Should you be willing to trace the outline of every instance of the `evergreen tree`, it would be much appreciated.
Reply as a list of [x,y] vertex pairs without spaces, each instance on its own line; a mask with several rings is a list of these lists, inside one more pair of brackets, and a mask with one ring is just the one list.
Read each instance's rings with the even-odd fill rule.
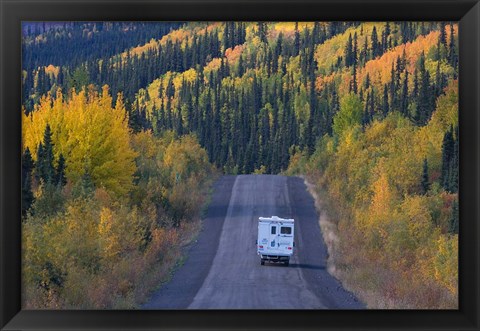
[[90,173],[87,168],[81,178],[74,187],[72,191],[72,195],[77,198],[88,198],[92,196],[94,194],[95,190],[95,186],[91,177]]
[[229,48],[231,47],[231,40],[229,35],[230,31],[229,26],[232,22],[225,22],[224,24],[223,39],[222,41],[223,45],[223,49],[224,51]]
[[418,73],[417,68],[415,68],[414,73],[413,86],[412,97],[416,100],[418,96],[419,85],[418,84]]
[[369,73],[367,73],[364,84],[364,86],[363,86],[365,90],[368,90],[370,86],[370,77]]
[[369,122],[373,121],[374,116],[375,112],[375,94],[373,86],[370,95],[369,115]]
[[265,23],[266,22],[258,22],[257,25],[257,33],[259,37],[261,42],[266,43],[268,42],[267,37],[267,27]]
[[239,57],[237,69],[237,75],[238,77],[242,77],[244,73],[244,68],[243,57],[241,54]]
[[370,94],[367,90],[367,94],[365,102],[364,110],[362,116],[362,124],[363,130],[369,124],[370,120],[369,114],[370,98]]
[[435,82],[435,96],[437,97],[441,95],[445,86],[443,85],[445,84],[443,75],[440,69],[440,61],[437,61],[436,73]]
[[365,36],[364,43],[362,50],[360,53],[360,62],[363,64],[367,62],[370,58],[369,57],[368,40],[368,36]]
[[448,179],[450,160],[453,154],[453,139],[451,130],[448,130],[444,135],[442,145],[442,167],[440,179],[443,188],[446,189],[448,188],[448,182],[447,184]]
[[308,155],[309,155],[313,154],[315,146],[315,139],[313,131],[314,131],[314,127],[315,123],[314,124],[315,114],[315,109],[311,105],[310,110],[309,118],[308,120],[304,135],[305,139],[305,145]]
[[445,29],[446,25],[444,21],[442,21],[438,24],[440,24],[439,30],[440,28],[440,33],[439,38],[440,44],[446,48],[447,48],[447,44],[446,31]]
[[41,142],[39,146],[37,165],[36,169],[37,171],[37,178],[42,180],[46,183],[51,183],[54,179],[54,175],[55,173],[53,163],[53,152],[52,133],[49,125],[47,124],[44,134],[43,145]]
[[353,45],[352,36],[350,32],[349,37],[347,43],[345,47],[344,55],[345,57],[345,66],[348,67],[352,65],[353,63]]
[[382,34],[382,48],[383,52],[387,51],[387,50],[389,47],[388,42],[390,34],[390,26],[389,22],[386,22],[385,27]]
[[65,172],[65,166],[66,168],[65,160],[63,156],[63,154],[60,154],[58,161],[58,164],[56,170],[56,177],[55,184],[61,187],[65,185],[67,182]]
[[341,23],[339,22],[333,21],[329,23],[328,28],[328,37],[331,38],[335,36],[339,31],[339,26]]
[[422,51],[420,58],[419,66],[420,76],[420,80],[418,88],[417,105],[417,109],[416,120],[417,124],[422,126],[426,124],[429,120],[434,109],[434,95],[432,95],[432,90],[430,84],[430,76],[428,72],[425,67],[425,55]]
[[42,177],[42,169],[43,165],[44,153],[43,143],[41,142],[40,141],[37,151],[37,163],[35,169],[35,178],[38,183]]
[[141,116],[139,103],[137,98],[136,105],[137,109],[134,109],[130,107],[127,109],[129,114],[128,119],[129,126],[135,134],[142,130],[142,116]]
[[[456,72],[457,64],[457,57],[455,41],[454,36],[454,31],[453,24],[450,24],[450,37],[449,44],[448,59],[450,64],[455,70]],[[456,76],[453,77],[456,78]]]
[[375,58],[380,55],[380,46],[379,44],[377,31],[375,26],[374,26],[372,31],[371,38],[371,44],[372,54],[372,58]]
[[449,169],[449,184],[450,192],[455,193],[459,192],[458,191],[458,187],[459,183],[458,184],[459,176],[458,178],[459,170],[459,152],[458,125],[455,129],[455,133],[453,153]]
[[453,127],[444,134],[442,145],[442,166],[441,175],[440,179],[442,187],[447,191],[453,193],[457,191],[458,185],[457,183],[458,179],[458,140],[459,139],[455,140],[453,134]]
[[391,74],[391,81],[389,85],[390,105],[390,110],[397,110],[396,98],[397,82],[395,69],[394,64],[392,61]]
[[293,56],[297,56],[299,54],[300,50],[300,34],[298,28],[298,22],[296,22],[295,25],[294,43],[294,51]]
[[358,90],[357,81],[357,72],[356,65],[354,62],[353,67],[352,78],[350,88],[350,92],[357,94]]
[[422,190],[422,194],[426,194],[428,191],[430,187],[429,177],[428,170],[428,163],[426,158],[425,157],[423,164],[423,171],[421,185]]
[[354,35],[353,43],[352,58],[353,65],[357,66],[358,64],[358,41],[357,32],[355,32]]
[[383,105],[382,110],[384,118],[385,117],[387,116],[390,110],[388,95],[388,89],[387,84],[384,85],[383,100]]
[[449,222],[449,230],[448,228],[449,233],[454,234],[458,234],[459,232],[459,218],[458,201],[456,198],[453,203],[452,209],[452,213]]
[[28,146],[22,156],[22,200],[21,204],[22,208],[22,215],[25,215],[30,208],[34,200],[34,196],[32,190],[32,172],[34,167],[34,163]]
[[408,117],[408,91],[408,72],[409,71],[405,70],[405,74],[403,83],[402,88],[401,100],[400,107],[400,112],[406,117]]

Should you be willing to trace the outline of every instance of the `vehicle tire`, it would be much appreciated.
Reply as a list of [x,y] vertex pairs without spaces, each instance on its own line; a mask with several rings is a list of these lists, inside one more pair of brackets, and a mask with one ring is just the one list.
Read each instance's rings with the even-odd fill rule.
[[265,262],[262,258],[261,263],[262,266],[263,264],[264,266]]
[[286,261],[285,264],[286,267],[290,266],[289,265],[289,261]]

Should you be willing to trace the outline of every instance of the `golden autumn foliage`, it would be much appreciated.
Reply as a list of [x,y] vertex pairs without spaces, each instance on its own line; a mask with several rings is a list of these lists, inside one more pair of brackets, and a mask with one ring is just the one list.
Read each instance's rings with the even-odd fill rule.
[[298,31],[302,31],[306,29],[313,29],[315,22],[275,22],[272,29],[270,29],[269,33],[272,38],[277,38],[280,33],[281,33],[286,37],[291,37],[294,35],[295,31],[295,27],[297,24]]
[[[36,202],[23,222],[24,282],[25,286],[24,303],[26,308],[136,308],[154,287],[168,276],[170,270],[182,254],[180,247],[191,240],[198,230],[200,208],[205,201],[205,191],[214,170],[205,151],[193,136],[178,137],[172,132],[167,132],[161,137],[155,137],[149,130],[134,134],[128,126],[128,117],[120,94],[114,106],[106,85],[99,94],[92,88],[78,92],[73,91],[66,97],[59,91],[54,98],[50,94],[43,96],[34,111],[22,117],[23,149],[29,148],[35,161],[38,157],[38,146],[44,139],[45,127],[50,125],[55,164],[61,155],[65,158],[67,183],[65,187],[54,188],[42,182],[35,183]],[[91,187],[84,188],[86,177],[91,179]],[[193,70],[185,73],[186,79],[195,74]],[[76,193],[76,187],[80,187],[82,194]]]
[[[353,36],[356,31],[358,38],[358,44],[360,48],[364,44],[365,38],[369,39],[374,26],[375,27],[379,36],[381,35],[384,28],[385,23],[375,23],[371,22],[369,23],[363,23],[361,27],[351,28],[347,29],[343,34],[339,34],[317,46],[315,50],[315,58],[319,70],[322,74],[326,74],[330,68],[337,60],[337,58],[344,55],[344,48],[350,34]],[[370,39],[368,45],[372,45]]]
[[185,48],[187,45],[190,46],[193,35],[200,36],[204,35],[206,32],[211,33],[214,29],[218,29],[221,24],[217,22],[209,23],[205,23],[201,22],[192,28],[183,27],[185,28],[176,29],[165,35],[160,39],[152,39],[144,44],[132,48],[120,54],[120,56],[124,61],[130,53],[130,56],[134,55],[139,56],[146,53],[150,50],[158,48],[160,46],[164,46],[168,42],[177,43],[175,42],[180,42],[182,48]]
[[420,36],[414,41],[396,47],[382,55],[380,58],[369,61],[365,64],[365,67],[358,71],[358,81],[363,82],[367,74],[368,74],[372,82],[376,86],[382,86],[391,80],[391,70],[392,64],[394,64],[398,57],[402,57],[404,52],[405,52],[407,63],[407,70],[412,78],[417,61],[423,51],[424,52],[436,44],[438,39],[439,33],[438,31],[433,31],[425,36]]
[[441,170],[442,140],[445,133],[458,123],[458,81],[452,80],[436,103],[436,110],[427,125],[419,128],[397,112],[390,113],[384,120],[375,120],[362,130],[352,124],[346,125],[342,135],[335,137],[324,136],[317,144],[316,152],[310,157],[297,153],[292,159],[288,173],[306,173],[309,179],[316,184],[318,192],[326,191],[325,197],[330,219],[335,219],[338,239],[332,254],[336,268],[335,274],[373,308],[451,308],[457,306],[458,284],[458,235],[450,233],[453,203],[458,199],[457,195],[446,192],[435,182],[427,194],[422,193],[421,187],[423,159],[427,159],[431,181],[437,180]]
[[228,48],[225,52],[225,56],[227,59],[229,64],[232,65],[238,62],[238,60],[241,55],[243,51],[244,47],[243,45],[237,45],[232,49],[233,48]]
[[51,75],[56,76],[54,77],[58,76],[58,75],[60,68],[59,66],[55,66],[51,64],[45,67],[45,73]]
[[440,172],[441,168],[441,151],[443,135],[453,126],[454,128],[458,123],[458,80],[452,80],[445,89],[445,94],[439,97],[436,104],[436,109],[427,125],[416,131],[415,135],[411,141],[413,149],[416,155],[426,155],[430,168],[434,172]]
[[[96,70],[77,70],[51,65],[44,67],[47,79],[46,90],[52,91],[62,85],[54,81],[60,73],[70,82],[82,73],[86,81],[66,95],[41,92],[31,96],[22,116],[23,149],[28,148],[36,162],[48,123],[52,133],[54,168],[59,164],[60,154],[65,158],[67,183],[53,186],[32,172],[32,193],[35,199],[24,218],[23,236],[25,295],[25,308],[134,308],[145,299],[148,292],[164,280],[180,258],[181,250],[199,231],[199,212],[207,197],[206,190],[216,172],[207,155],[218,165],[214,152],[230,145],[229,139],[254,142],[241,147],[263,145],[253,155],[282,149],[263,157],[282,162],[279,172],[289,163],[288,173],[306,175],[323,197],[332,222],[334,248],[329,247],[330,261],[335,267],[332,273],[372,308],[458,308],[458,236],[452,228],[452,216],[459,196],[441,187],[439,178],[442,173],[442,140],[446,132],[458,124],[458,84],[455,65],[457,50],[447,55],[448,44],[440,46],[436,22],[426,29],[420,24],[412,31],[390,21],[390,34],[383,40],[385,22],[354,23],[337,27],[324,22],[314,38],[312,22],[299,22],[300,40],[295,40],[296,22],[268,22],[265,36],[256,22],[246,22],[240,38],[227,34],[222,22],[191,22],[163,36],[99,61],[96,69],[112,69],[112,90],[126,91],[131,124],[120,94],[114,106],[107,86],[91,86],[78,90]],[[414,74],[423,53],[430,81],[427,85],[437,97],[432,115],[420,123],[414,116],[419,114],[418,93],[414,93]],[[261,161],[246,171],[250,156],[240,149],[226,148],[229,160],[243,153],[245,157],[235,165],[222,165],[226,172],[276,173]],[[397,81],[392,79],[392,69],[403,56],[408,74],[405,111],[391,105],[401,94],[406,71],[399,70]],[[134,66],[168,45],[176,44],[173,58],[162,57],[148,65]],[[356,67],[346,65],[346,44],[355,34],[357,38]],[[374,27],[383,50],[374,52],[371,37]],[[206,34],[219,39],[202,46],[204,38],[193,38]],[[458,41],[458,24],[453,24],[454,42]],[[424,190],[425,164],[430,188]],[[219,114],[219,121],[208,122],[212,113]],[[237,139],[247,127],[251,132],[241,140]],[[32,92],[42,82],[37,74]],[[239,115],[238,109],[247,113],[248,121]],[[447,43],[450,39],[450,26],[445,30]],[[85,38],[91,38],[93,33],[85,28]],[[217,128],[222,141],[211,134]],[[411,41],[397,46],[403,37]],[[95,84],[102,79],[90,77]],[[194,41],[197,49],[189,50]],[[23,71],[24,81],[30,77]]]
[[74,183],[78,182],[87,171],[97,187],[104,187],[115,194],[122,195],[126,194],[132,186],[133,174],[135,170],[134,160],[136,156],[135,152],[130,146],[130,133],[125,109],[120,97],[115,107],[112,107],[112,99],[108,92],[108,87],[105,86],[101,95],[92,91],[73,92],[67,100],[59,91],[55,97],[48,95],[43,97],[36,109],[27,116],[23,115],[22,122],[23,148],[29,148],[32,153],[34,159],[36,159],[38,146],[42,140],[46,125],[49,124],[53,133],[54,154],[56,160],[62,153],[66,159],[66,174],[68,179]]
[[[178,106],[178,95],[180,92],[184,83],[192,84],[197,77],[198,73],[193,67],[181,73],[173,72],[169,71],[160,77],[151,82],[145,89],[140,89],[136,96],[137,100],[144,106],[147,112],[148,116],[151,116],[153,108],[158,109],[162,104],[166,106],[167,102],[166,92],[168,84],[171,82],[175,89],[175,94],[171,99],[171,106],[174,112],[175,112]],[[146,95],[148,93],[149,98],[147,101]]]
[[[412,91],[414,82],[414,72],[419,58],[423,51],[426,56],[426,68],[433,80],[436,76],[437,60],[432,59],[430,53],[436,53],[437,42],[439,37],[439,31],[433,31],[424,36],[420,35],[414,41],[399,45],[387,51],[379,57],[367,61],[364,66],[357,68],[357,80],[358,84],[363,84],[368,74],[371,83],[377,90],[381,90],[383,86],[391,81],[391,71],[392,65],[395,65],[398,58],[405,56],[406,64],[406,68],[409,74],[408,87]],[[330,73],[329,70],[338,57],[344,56],[345,46],[350,34],[358,33],[358,47],[361,47],[364,43],[365,38],[369,39],[374,25],[380,36],[384,27],[384,23],[364,23],[361,28],[348,28],[345,33],[338,35],[328,40],[316,48],[315,56],[319,70],[322,74],[317,76],[316,81],[316,88],[319,92],[324,88],[326,83],[332,83],[334,80],[339,86],[339,90],[342,94],[348,93],[352,75],[351,71],[347,68]],[[445,73],[449,73],[454,70],[448,63],[441,62],[441,72]],[[454,32],[456,39],[458,35],[458,25],[454,25]],[[450,30],[446,29],[447,36],[450,36]],[[405,78],[402,74],[401,79]]]

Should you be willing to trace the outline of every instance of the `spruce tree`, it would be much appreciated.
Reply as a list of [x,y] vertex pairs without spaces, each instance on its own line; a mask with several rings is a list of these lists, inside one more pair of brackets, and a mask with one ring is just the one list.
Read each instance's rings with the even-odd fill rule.
[[363,65],[364,64],[369,60],[368,38],[368,36],[365,36],[363,47],[361,52],[360,53],[360,61]]
[[406,117],[408,117],[408,72],[409,71],[405,70],[405,74],[403,83],[402,90],[400,105],[400,110],[402,114]]
[[244,73],[244,68],[243,57],[241,54],[239,57],[237,69],[237,75],[238,77],[242,77]]
[[458,184],[459,176],[458,178],[459,172],[459,146],[458,125],[455,129],[455,134],[453,148],[453,154],[450,165],[449,184],[450,192],[454,193],[458,192],[458,190],[459,182]]
[[372,54],[372,58],[375,58],[380,55],[380,46],[379,44],[377,31],[375,26],[374,26],[372,31],[371,38],[371,44]]
[[459,200],[455,199],[452,206],[452,211],[451,216],[449,222],[449,230],[448,228],[449,233],[454,234],[458,234],[459,232],[459,218],[458,201]]
[[34,166],[34,162],[31,156],[28,146],[22,156],[22,202],[21,200],[22,215],[25,215],[30,208],[34,200],[34,196],[32,190],[32,173]]
[[369,73],[367,73],[364,84],[364,86],[363,86],[365,90],[368,90],[370,86],[370,82],[371,84]]
[[443,74],[441,73],[440,66],[440,59],[437,63],[436,71],[435,84],[435,95],[436,97],[440,96],[443,92],[444,87],[444,83]]
[[85,171],[80,180],[75,186],[72,191],[72,195],[77,198],[88,198],[92,196],[95,191],[95,186],[93,182],[92,178],[88,169],[85,169]]
[[426,125],[429,120],[433,112],[434,104],[434,100],[432,94],[432,90],[430,84],[430,77],[429,73],[426,69],[425,64],[425,55],[423,51],[420,57],[419,69],[420,73],[420,80],[418,88],[417,105],[416,123],[421,126]]
[[294,51],[293,56],[297,56],[299,54],[300,50],[300,34],[298,28],[298,22],[296,22],[295,25],[294,42]]
[[450,191],[450,181],[451,177],[450,173],[452,168],[451,166],[454,152],[453,129],[449,129],[444,135],[442,145],[442,164],[440,180],[442,186],[446,191]]
[[38,180],[43,180],[44,183],[51,183],[54,179],[54,175],[55,173],[53,163],[53,152],[52,133],[49,125],[47,124],[44,134],[43,143],[40,143],[38,151],[37,166],[36,168],[37,172],[37,176],[36,176]]
[[66,163],[65,165],[65,160],[62,153],[60,153],[56,170],[56,176],[55,184],[61,187],[65,185],[67,182],[65,173]]
[[390,110],[388,95],[388,89],[387,84],[384,85],[383,98],[383,105],[382,110],[384,118],[385,117],[387,116]]
[[457,65],[456,60],[457,62],[456,48],[454,36],[454,31],[453,24],[450,24],[450,36],[449,45],[448,50],[449,48],[448,55],[448,59],[451,66],[456,69],[457,67]]
[[230,28],[229,30],[228,26],[230,22],[225,22],[224,24],[223,37],[222,41],[223,47],[223,51],[231,47],[230,39],[229,36]]
[[391,74],[391,81],[389,85],[389,92],[390,96],[389,98],[391,103],[390,104],[390,110],[397,110],[396,98],[397,82],[395,68],[394,64],[392,61]]
[[369,123],[369,112],[370,98],[370,94],[367,90],[367,92],[364,109],[362,116],[362,126],[364,130]]
[[446,26],[445,22],[442,21],[438,24],[440,24],[440,28],[439,26],[440,31],[439,40],[442,46],[443,45],[446,49],[447,45],[446,34],[445,28]]
[[43,161],[44,157],[44,151],[43,144],[44,143],[40,142],[37,151],[37,163],[35,169],[35,178],[38,183],[41,180],[42,176]]
[[259,37],[261,42],[266,43],[268,42],[267,37],[267,27],[265,23],[266,22],[258,22],[257,25],[257,33]]
[[419,91],[418,82],[418,73],[417,68],[415,68],[414,73],[413,89],[412,93],[412,97],[416,99],[418,96],[418,89]]
[[345,66],[348,67],[352,65],[353,63],[353,45],[352,36],[350,32],[348,39],[347,44],[346,44],[344,53],[345,55]]
[[357,79],[357,70],[355,62],[353,65],[352,79],[351,81],[350,92],[357,94],[358,90]]
[[370,95],[370,99],[369,112],[369,122],[372,122],[374,117],[375,111],[375,91],[373,87],[372,88]]
[[428,163],[426,158],[425,157],[423,164],[423,171],[421,185],[422,190],[422,194],[426,194],[428,191],[430,187],[429,177],[428,172]]
[[386,22],[384,30],[382,34],[382,49],[384,53],[389,47],[388,42],[390,34],[390,26],[389,22]]

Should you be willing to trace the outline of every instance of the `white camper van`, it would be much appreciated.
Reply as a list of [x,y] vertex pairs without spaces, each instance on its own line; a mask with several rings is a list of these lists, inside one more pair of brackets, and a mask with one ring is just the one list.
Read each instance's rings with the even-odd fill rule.
[[261,265],[265,265],[265,261],[282,262],[288,266],[290,258],[293,254],[294,242],[294,219],[285,219],[275,216],[271,217],[260,217],[258,225],[257,253],[261,259]]

